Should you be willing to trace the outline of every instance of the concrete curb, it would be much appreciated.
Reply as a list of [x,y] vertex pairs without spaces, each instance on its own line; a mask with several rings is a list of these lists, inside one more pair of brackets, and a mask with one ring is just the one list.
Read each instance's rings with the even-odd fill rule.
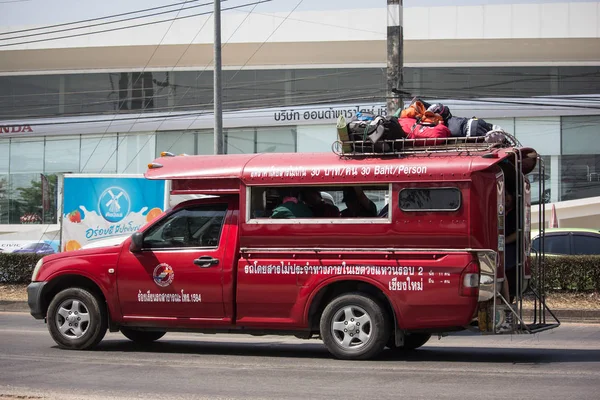
[[26,312],[28,313],[30,311],[28,305],[29,304],[25,301],[14,301],[0,300],[0,312]]
[[[561,322],[580,323],[600,323],[600,310],[572,310],[551,310],[554,314]],[[22,312],[29,313],[30,310],[26,301],[14,301],[0,300],[0,312]],[[524,310],[524,318],[530,319],[532,315],[532,310]],[[551,323],[553,322],[552,318],[548,314],[546,322]]]

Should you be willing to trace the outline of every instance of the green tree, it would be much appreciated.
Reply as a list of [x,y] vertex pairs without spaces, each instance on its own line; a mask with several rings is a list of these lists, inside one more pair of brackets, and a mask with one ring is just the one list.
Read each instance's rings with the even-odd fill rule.
[[43,203],[44,195],[42,189],[42,180],[31,180],[29,186],[16,188],[17,196],[14,197],[10,208],[11,218],[11,223],[20,223],[20,217],[26,214],[36,214],[43,219],[42,223],[56,223],[57,219],[56,210],[57,205],[56,201],[57,179],[57,175],[45,175],[48,182],[46,193],[47,198],[46,203],[46,208],[44,211]]

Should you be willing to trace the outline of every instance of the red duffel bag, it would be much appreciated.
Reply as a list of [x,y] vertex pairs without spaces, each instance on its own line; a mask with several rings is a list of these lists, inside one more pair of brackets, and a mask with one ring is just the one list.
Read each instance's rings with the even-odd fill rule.
[[[399,121],[404,132],[407,132],[407,139],[442,139],[451,137],[451,132],[443,123],[433,124],[422,123],[413,118],[400,118]],[[416,140],[415,145],[432,145],[436,144],[435,140]],[[439,144],[444,144],[444,141],[439,141]]]

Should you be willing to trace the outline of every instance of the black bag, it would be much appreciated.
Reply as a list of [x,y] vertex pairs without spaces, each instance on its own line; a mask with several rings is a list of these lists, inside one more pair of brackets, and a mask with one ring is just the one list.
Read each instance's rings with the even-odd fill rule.
[[491,124],[482,119],[457,117],[452,116],[448,120],[448,127],[450,130],[453,137],[476,137],[485,136],[490,131],[494,129],[494,125]]
[[466,136],[465,126],[468,120],[467,118],[459,117],[455,117],[453,116],[448,119],[447,125],[451,133],[452,137],[462,137]]
[[489,131],[493,130],[493,125],[481,119],[473,118],[470,118],[465,125],[465,136],[470,137],[476,137],[485,136]]
[[406,137],[406,133],[402,129],[396,117],[386,117],[378,116],[371,120],[363,120],[353,119],[348,124],[349,139],[353,142],[354,150],[358,152],[378,152],[376,153],[390,152],[392,149],[391,143],[383,143],[385,141],[402,139]]
[[374,133],[380,123],[374,115],[368,114],[363,114],[359,116],[354,116],[347,125],[349,137],[351,141],[363,141],[367,140],[368,136]]

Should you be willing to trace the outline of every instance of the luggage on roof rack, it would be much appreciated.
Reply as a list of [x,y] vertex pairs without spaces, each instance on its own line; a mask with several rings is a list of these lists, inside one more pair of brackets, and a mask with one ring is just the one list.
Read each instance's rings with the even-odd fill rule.
[[495,148],[512,147],[518,147],[513,144],[493,143],[486,142],[484,137],[478,137],[476,138],[443,138],[413,139],[393,140],[374,143],[369,141],[337,141],[333,143],[332,149],[335,154],[342,156],[354,156],[358,157],[371,156],[381,156],[417,154],[425,154],[445,152],[476,153],[487,152]]
[[[486,136],[474,137],[421,138],[417,139],[380,140],[376,142],[371,141],[368,137],[362,140],[351,140],[349,136],[344,137],[343,133],[338,135],[339,140],[334,142],[332,146],[332,151],[339,156],[353,157],[376,156],[394,156],[414,154],[426,154],[446,152],[457,152],[465,155],[488,152],[494,149],[512,147],[521,147],[520,142],[513,136],[503,131],[497,130],[489,132]],[[341,130],[338,124],[338,133]]]

